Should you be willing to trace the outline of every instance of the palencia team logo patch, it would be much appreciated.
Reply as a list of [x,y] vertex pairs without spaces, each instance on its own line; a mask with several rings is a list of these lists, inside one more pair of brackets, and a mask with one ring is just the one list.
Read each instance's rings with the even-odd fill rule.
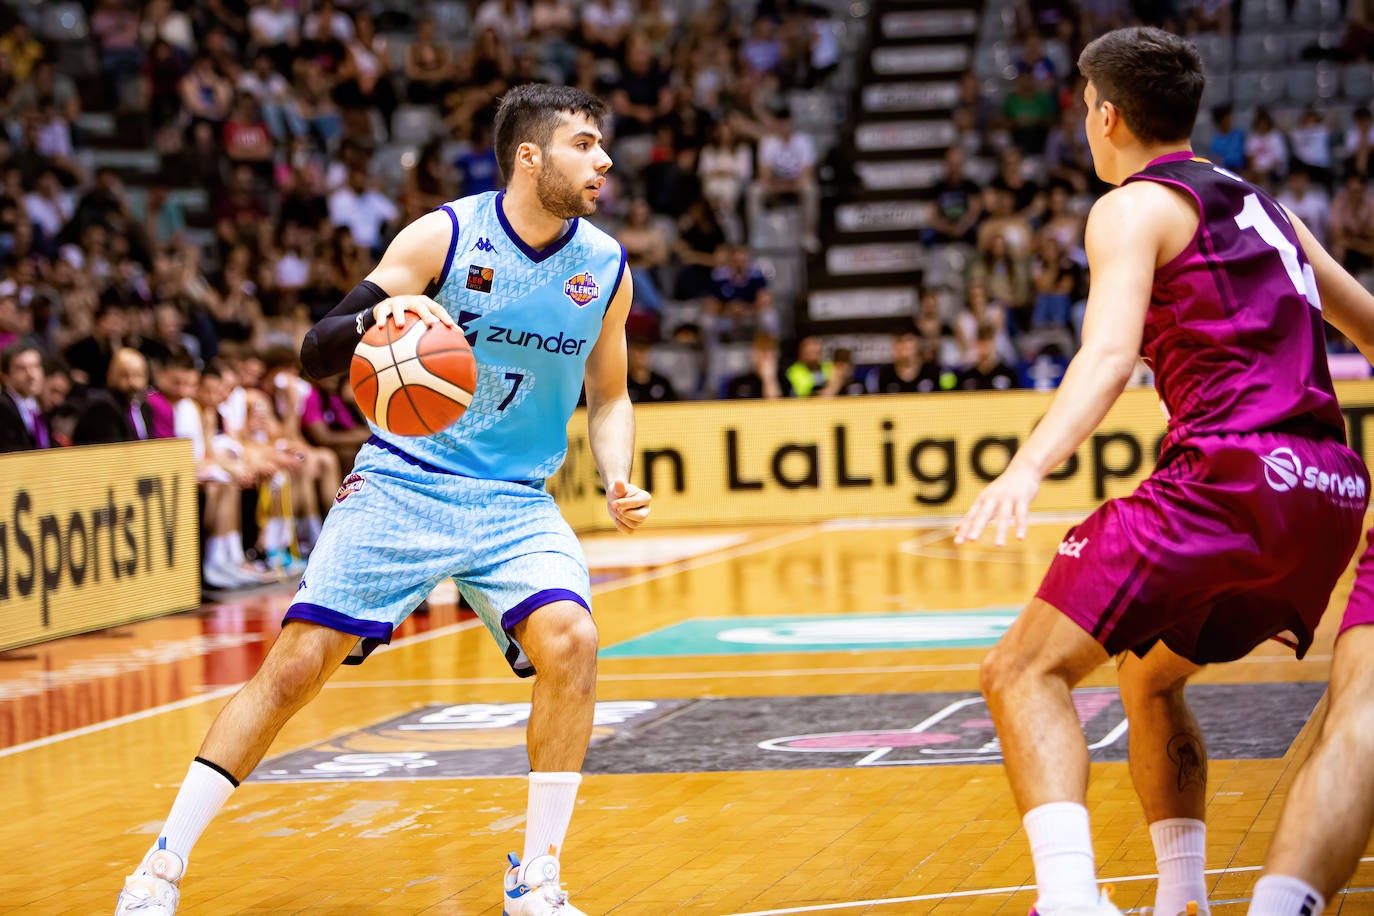
[[491,293],[494,276],[494,269],[487,267],[482,267],[474,264],[469,266],[469,271],[466,284],[468,289],[485,293]]
[[578,307],[583,307],[598,298],[600,290],[590,272],[582,272],[568,279],[565,283],[564,292]]
[[365,483],[364,477],[359,473],[354,472],[348,475],[344,480],[337,492],[335,498],[335,503],[341,503],[349,496],[360,491],[363,487]]

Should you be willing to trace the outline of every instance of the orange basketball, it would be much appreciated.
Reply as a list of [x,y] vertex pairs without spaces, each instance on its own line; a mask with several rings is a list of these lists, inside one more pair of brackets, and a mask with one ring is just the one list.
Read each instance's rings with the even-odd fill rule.
[[477,366],[471,347],[461,331],[439,323],[430,328],[410,314],[406,325],[398,331],[392,319],[368,329],[358,344],[351,362],[350,379],[358,406],[369,419],[384,430],[404,436],[424,436],[439,432],[457,422],[471,402],[477,381]]

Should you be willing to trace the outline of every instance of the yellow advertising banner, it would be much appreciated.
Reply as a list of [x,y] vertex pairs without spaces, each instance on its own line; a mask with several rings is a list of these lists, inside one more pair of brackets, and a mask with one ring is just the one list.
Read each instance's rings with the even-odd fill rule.
[[190,442],[185,439],[144,442],[0,455],[0,650],[196,607],[201,599],[197,489]]
[[[995,478],[1050,405],[1053,392],[1022,392],[913,394],[815,400],[729,401],[638,405],[634,482],[654,493],[653,522],[664,525],[795,522],[854,516],[884,517],[962,514],[985,484]],[[1067,462],[1046,479],[1034,507],[1042,511],[1089,511],[1107,498],[1128,494],[1152,469],[1167,422],[1153,389],[1125,391],[1099,427]],[[584,414],[579,411],[569,424],[569,453],[563,468],[547,483],[571,525],[578,530],[611,529],[588,441]],[[1374,469],[1372,446],[1364,437],[1365,420],[1374,415],[1374,380],[1337,383],[1353,445]]]

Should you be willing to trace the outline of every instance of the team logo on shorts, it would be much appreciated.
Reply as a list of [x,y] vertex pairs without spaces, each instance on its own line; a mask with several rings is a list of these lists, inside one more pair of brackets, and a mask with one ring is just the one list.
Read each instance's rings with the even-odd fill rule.
[[1265,477],[1268,484],[1277,492],[1286,492],[1296,487],[1302,474],[1301,462],[1290,448],[1281,447],[1260,458],[1265,466]]
[[466,285],[468,289],[484,293],[491,293],[494,276],[494,269],[487,267],[483,267],[474,264],[469,266],[469,271]]
[[360,491],[364,487],[365,479],[361,474],[356,472],[348,475],[343,482],[336,494],[335,499],[335,503],[341,503],[349,496]]
[[565,283],[564,292],[579,308],[587,305],[598,297],[600,290],[590,272],[582,272],[568,279]]

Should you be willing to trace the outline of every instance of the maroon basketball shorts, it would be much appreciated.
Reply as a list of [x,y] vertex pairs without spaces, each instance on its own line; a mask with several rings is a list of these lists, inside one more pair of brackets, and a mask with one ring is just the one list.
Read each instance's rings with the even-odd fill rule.
[[[1369,475],[1360,457],[1340,443],[1275,432],[1198,436],[1175,446],[1132,495],[1107,502],[1065,537],[1036,596],[1070,617],[1113,654],[1130,650],[1142,655],[1159,639],[1176,653],[1200,665],[1238,659],[1268,638],[1279,638],[1304,655],[1332,591],[1358,545],[1369,492]],[[1374,623],[1374,560],[1369,554],[1368,598],[1362,605],[1365,621]]]

